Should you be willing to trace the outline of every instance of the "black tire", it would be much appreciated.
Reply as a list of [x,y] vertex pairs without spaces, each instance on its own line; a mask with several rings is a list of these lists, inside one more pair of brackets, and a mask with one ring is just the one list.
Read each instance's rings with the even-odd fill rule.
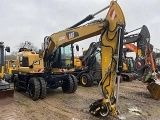
[[5,74],[4,77],[5,81],[8,81],[6,82],[11,83],[11,78],[9,74]]
[[74,85],[72,92],[73,93],[77,90],[78,84],[78,79],[73,75],[69,75],[72,77]]
[[14,75],[12,75],[11,77],[11,81],[13,84],[14,80]]
[[39,98],[42,99],[46,98],[47,90],[47,88],[45,80],[43,77],[38,77],[38,78],[40,82],[40,94]]
[[80,82],[82,86],[87,87],[91,87],[93,84],[93,78],[87,73],[83,73],[80,77]]
[[22,89],[20,87],[20,81],[17,75],[16,77],[15,75],[14,80],[14,90],[18,92],[22,91]]
[[62,90],[64,93],[69,93],[67,94],[74,93],[76,91],[77,87],[77,83],[76,83],[74,78],[72,78],[74,77],[70,75],[67,77],[69,78],[63,81]]
[[29,91],[29,94],[32,99],[33,101],[34,99],[34,101],[39,99],[40,93],[40,83],[38,78],[34,77],[32,77],[31,79],[30,77],[29,84],[29,89],[28,87]]

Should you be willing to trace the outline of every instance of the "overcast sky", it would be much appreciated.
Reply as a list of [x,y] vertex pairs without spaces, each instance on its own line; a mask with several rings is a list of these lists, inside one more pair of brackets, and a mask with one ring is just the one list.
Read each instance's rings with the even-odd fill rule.
[[[26,41],[31,41],[36,46],[40,48],[44,38],[46,36],[64,29],[71,26],[85,17],[90,14],[92,14],[105,7],[109,5],[110,0],[1,0],[0,9],[0,41],[4,41],[6,46],[7,45],[11,47],[11,51],[16,50],[16,46],[20,43]],[[151,36],[151,42],[156,48],[160,48],[160,7],[159,9],[160,4],[160,0],[117,0],[122,9],[124,13],[126,21],[126,30],[129,31],[140,27],[145,24],[149,29]],[[95,41],[99,38],[95,37],[94,38],[78,43],[81,47],[87,48],[91,41]],[[107,13],[107,9],[106,11],[96,16],[95,19],[104,18]],[[84,45],[85,42],[85,47]]]

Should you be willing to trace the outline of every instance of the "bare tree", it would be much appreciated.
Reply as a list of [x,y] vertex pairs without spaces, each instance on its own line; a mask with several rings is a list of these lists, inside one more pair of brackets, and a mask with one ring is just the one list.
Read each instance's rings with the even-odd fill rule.
[[26,41],[24,42],[23,42],[16,46],[17,50],[16,51],[12,51],[10,55],[6,55],[6,59],[8,60],[12,59],[16,59],[17,54],[20,48],[25,48],[32,49],[34,51],[38,51],[38,47],[36,46],[31,42]]
[[30,49],[32,49],[34,51],[38,51],[38,47],[33,44],[32,42],[26,41],[21,43],[17,46],[18,50],[21,48],[25,48],[23,47]]

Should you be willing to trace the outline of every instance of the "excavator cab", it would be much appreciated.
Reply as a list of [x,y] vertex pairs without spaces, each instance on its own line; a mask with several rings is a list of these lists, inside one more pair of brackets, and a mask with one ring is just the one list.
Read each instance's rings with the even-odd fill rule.
[[63,46],[58,47],[53,55],[50,60],[52,69],[57,69],[55,68],[59,69],[57,68],[66,69],[68,70],[74,68],[74,60],[73,45],[71,44],[69,45],[63,47]]

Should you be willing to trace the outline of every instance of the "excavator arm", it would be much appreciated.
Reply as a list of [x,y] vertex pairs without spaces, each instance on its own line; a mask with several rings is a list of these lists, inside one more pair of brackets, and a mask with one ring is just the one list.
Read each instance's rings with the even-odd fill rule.
[[[106,116],[111,112],[113,113],[112,114],[116,116],[117,115],[117,111],[116,104],[118,104],[118,94],[116,98],[114,92],[114,86],[115,80],[117,75],[120,76],[122,69],[122,58],[123,40],[125,25],[125,19],[122,11],[120,7],[116,1],[111,1],[110,5],[105,8],[109,8],[109,10],[104,20],[100,20],[92,22],[82,26],[79,26],[80,24],[73,25],[73,26],[65,30],[53,34],[45,39],[44,48],[43,59],[44,57],[44,62],[46,62],[54,55],[57,48],[61,46],[65,46],[94,36],[100,35],[101,48],[102,56],[102,79],[100,83],[101,90],[102,92],[103,98],[90,105],[90,113],[94,115],[98,115],[99,114],[102,116]],[[99,13],[98,11],[96,14]]]

